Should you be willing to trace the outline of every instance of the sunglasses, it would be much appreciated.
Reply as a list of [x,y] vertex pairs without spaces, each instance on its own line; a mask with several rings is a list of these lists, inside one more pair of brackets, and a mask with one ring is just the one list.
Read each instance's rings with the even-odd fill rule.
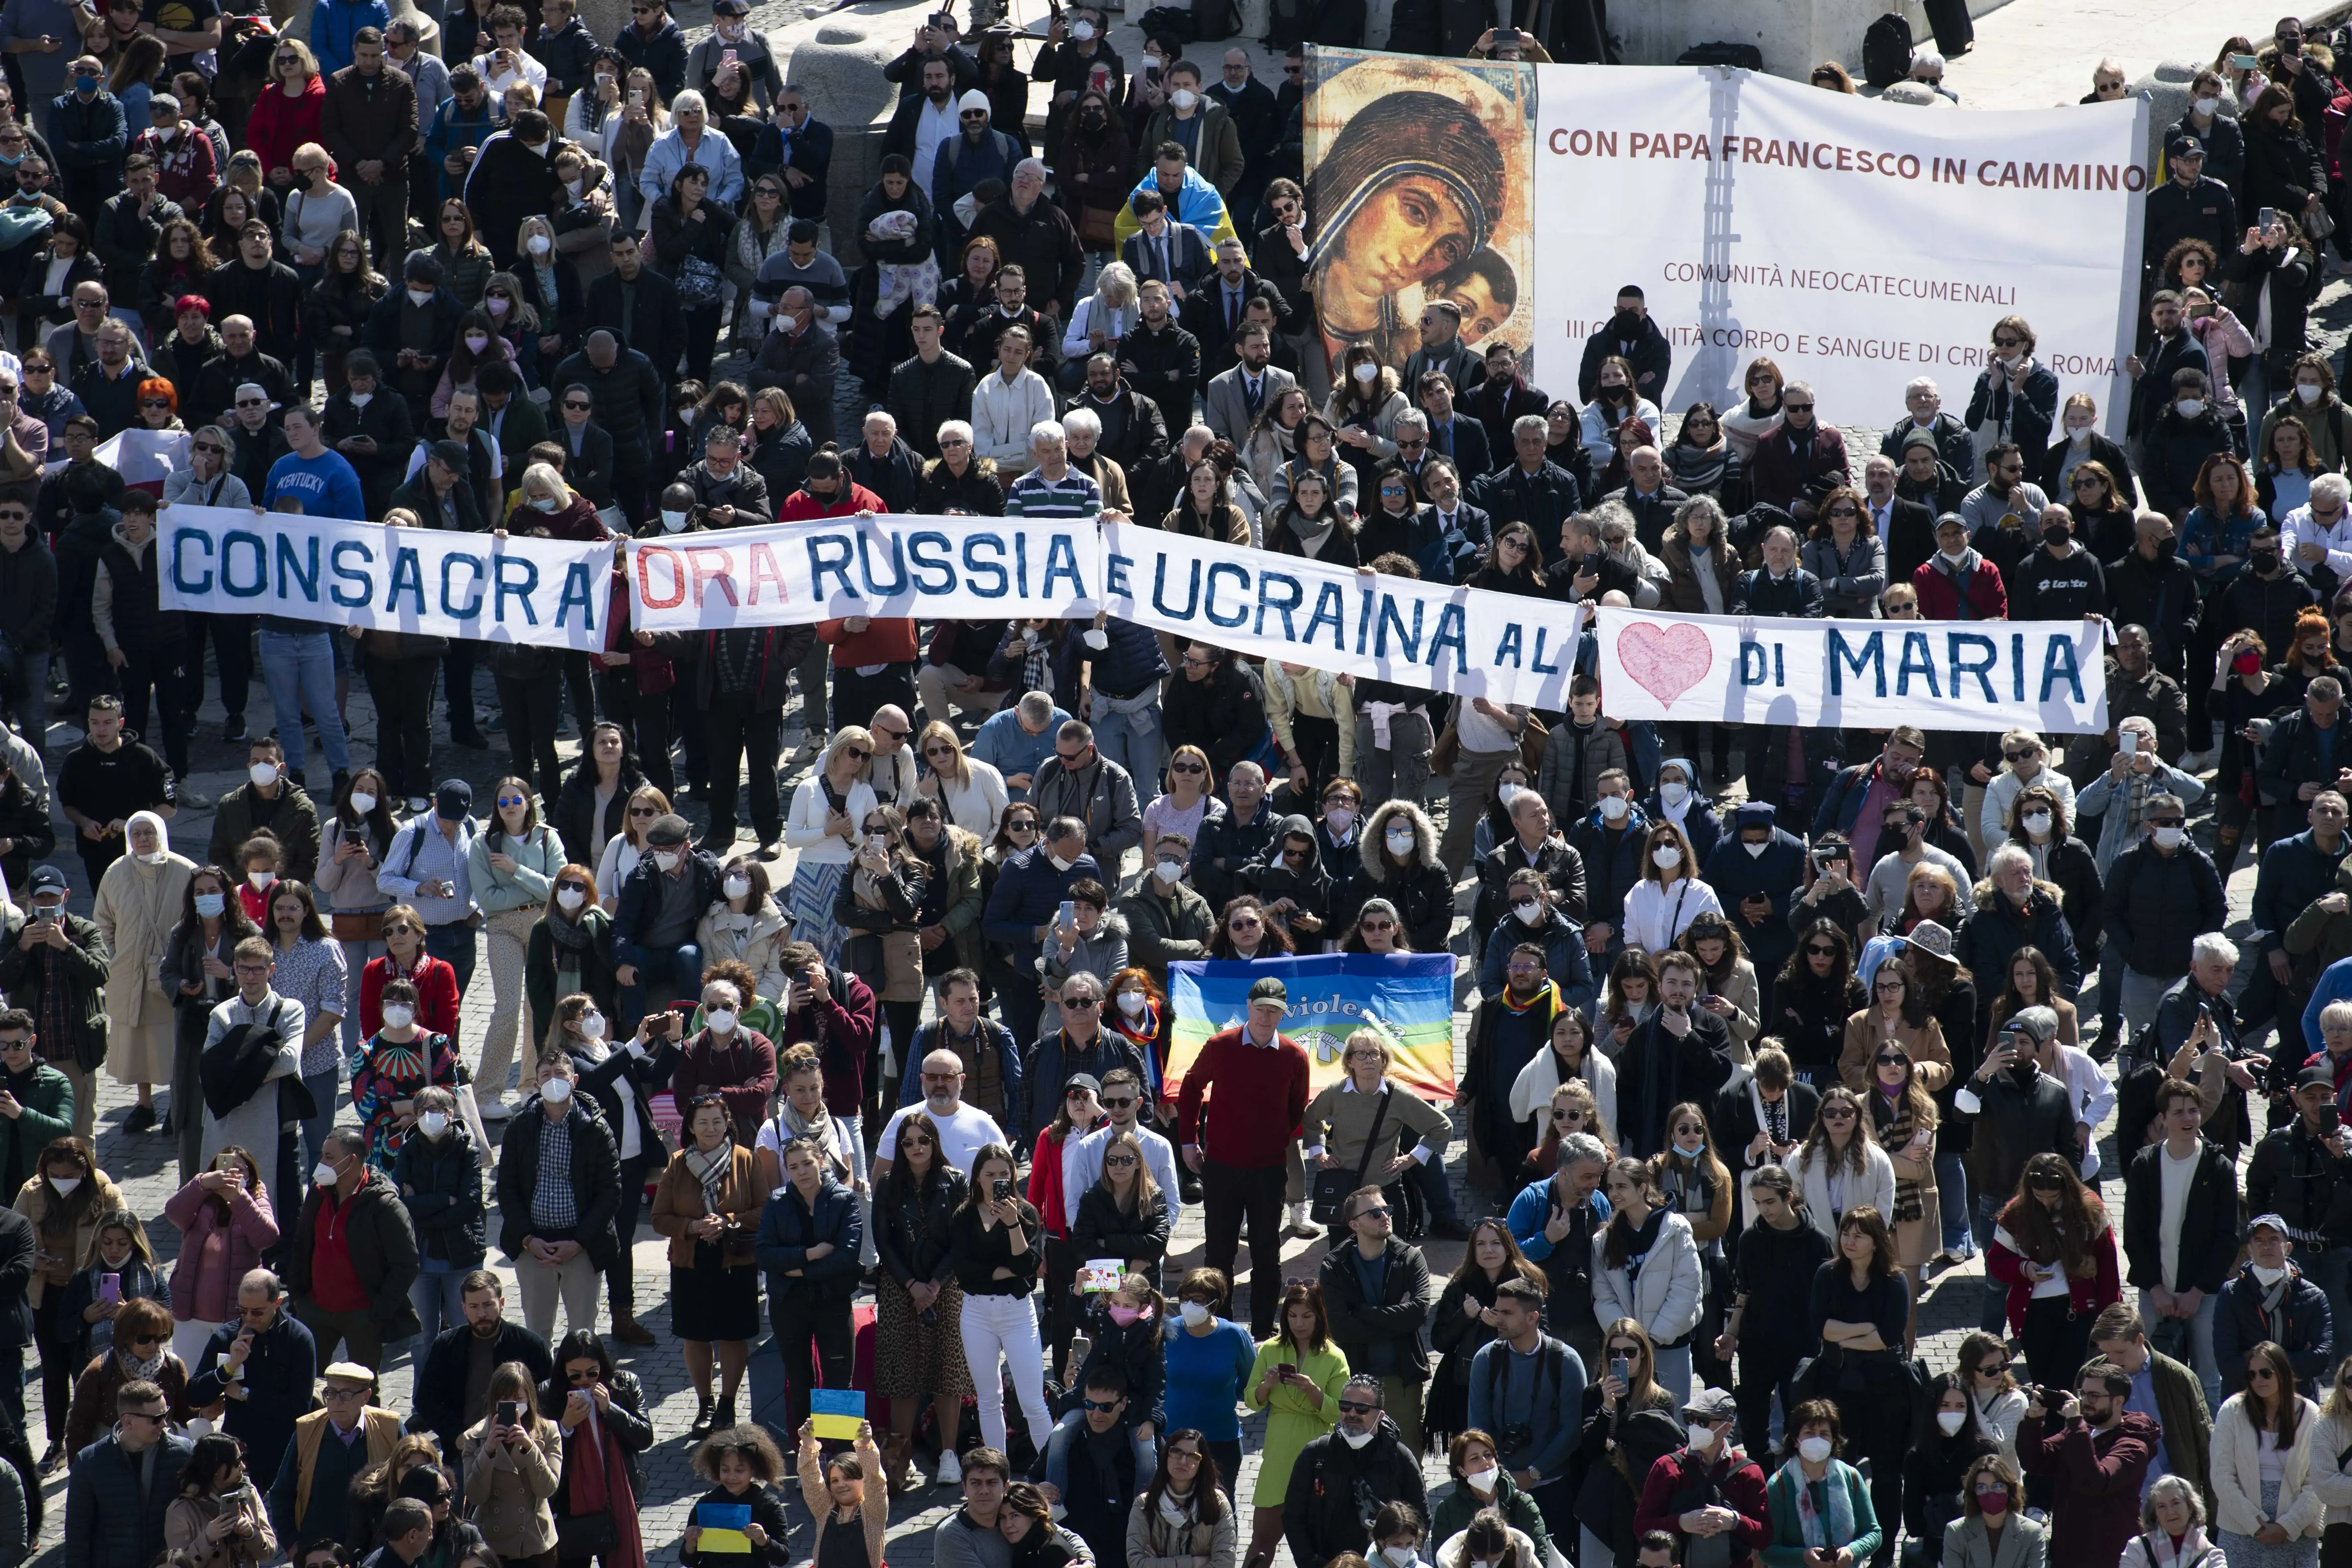
[[1360,929],[1366,931],[1387,931],[1396,929],[1396,924],[1393,921],[1384,920],[1365,920],[1360,924]]
[[1066,999],[1062,1004],[1064,1010],[1095,1010],[1100,1006],[1100,998],[1092,996],[1084,996],[1076,998]]
[[1373,1218],[1377,1219],[1389,1217],[1391,1211],[1386,1205],[1376,1205],[1359,1210],[1355,1218]]
[[160,398],[146,398],[141,400],[141,405],[144,408],[159,408],[167,409],[171,407],[170,400]]
[[1874,1058],[1874,1064],[1880,1066],[1895,1065],[1899,1066],[1909,1066],[1906,1057],[1895,1054],[1881,1054]]
[[589,412],[593,406],[590,403],[583,401],[566,400],[562,405],[565,410]]
[[2013,336],[2008,337],[1996,336],[1991,340],[1994,347],[2006,349],[2020,347],[2022,341]]
[[1554,1109],[1551,1112],[1551,1120],[1556,1123],[1581,1122],[1584,1119],[1585,1113],[1580,1108]]
[[634,818],[642,817],[649,818],[660,815],[656,808],[648,806],[630,806],[628,810],[628,816]]
[[1107,1168],[1131,1168],[1139,1163],[1138,1157],[1132,1154],[1106,1156],[1104,1163]]
[[2147,819],[2152,826],[2162,827],[2168,826],[2178,827],[2185,826],[2185,818],[2174,817],[2152,817]]
[[1107,1401],[1095,1401],[1088,1398],[1081,1401],[1085,1409],[1090,1411],[1103,1413],[1109,1413],[1118,1409],[1123,1402],[1122,1398]]
[[872,754],[871,750],[851,747],[845,748],[844,754],[854,761],[862,762],[868,760]]
[[496,800],[497,806],[501,809],[524,805],[529,804],[528,797],[510,797],[501,796]]
[[952,745],[938,744],[922,748],[923,754],[928,757],[953,756],[956,751]]
[[[1204,773],[1206,770],[1203,765],[1196,763],[1171,763],[1167,770],[1172,773],[1195,774]],[[1194,661],[1185,660],[1189,665]]]
[[1837,951],[1832,945],[1807,944],[1803,951],[1809,956],[1834,956]]
[[1338,1402],[1338,1407],[1341,1413],[1360,1415],[1376,1413],[1380,1407],[1373,1403],[1351,1401],[1343,1399]]
[[1848,1109],[1822,1110],[1818,1114],[1819,1120],[1825,1121],[1843,1121],[1853,1119],[1854,1112]]
[[201,453],[207,453],[215,455],[225,455],[226,448],[218,444],[211,443],[198,442],[192,444],[193,450]]
[[1137,1104],[1137,1099],[1133,1096],[1112,1098],[1106,1096],[1099,1100],[1106,1109],[1123,1109]]
[[1791,402],[1784,402],[1784,409],[1788,412],[1811,412],[1815,405],[1811,403],[1798,404]]
[[1034,833],[1037,829],[1037,823],[1032,820],[1023,819],[1014,821],[1009,821],[1004,824],[1004,830],[1008,833]]
[[908,1135],[902,1139],[903,1146],[909,1148],[929,1148],[933,1146],[934,1142],[930,1137],[919,1135]]
[[1256,917],[1234,919],[1229,922],[1229,929],[1235,931],[1260,929],[1263,922]]

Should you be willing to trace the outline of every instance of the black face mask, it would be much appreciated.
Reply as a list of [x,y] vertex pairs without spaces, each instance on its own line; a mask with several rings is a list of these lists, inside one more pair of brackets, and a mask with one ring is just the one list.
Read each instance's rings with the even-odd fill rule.
[[2071,542],[2072,535],[2070,528],[2060,526],[2045,526],[2042,536],[2045,544],[2062,548]]
[[1613,315],[1611,325],[1613,335],[1622,339],[1633,339],[1642,335],[1645,318],[1636,312],[1621,310]]
[[1105,111],[1097,108],[1090,108],[1081,112],[1080,122],[1089,128],[1099,128],[1107,122]]

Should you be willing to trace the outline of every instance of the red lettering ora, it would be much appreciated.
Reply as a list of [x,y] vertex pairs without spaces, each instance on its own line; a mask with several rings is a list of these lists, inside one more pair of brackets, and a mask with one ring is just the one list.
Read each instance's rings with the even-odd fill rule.
[[715,585],[731,605],[740,607],[740,602],[737,595],[731,571],[733,561],[731,552],[723,547],[705,546],[688,546],[684,550],[693,574],[693,596],[698,611],[706,604],[710,589]]
[[[633,553],[638,580],[639,598],[646,608],[654,610],[674,608],[684,601],[686,595],[686,574],[676,552],[666,547],[649,544],[637,546]],[[671,592],[665,597],[656,595],[651,585],[652,567],[657,558],[667,572]]]

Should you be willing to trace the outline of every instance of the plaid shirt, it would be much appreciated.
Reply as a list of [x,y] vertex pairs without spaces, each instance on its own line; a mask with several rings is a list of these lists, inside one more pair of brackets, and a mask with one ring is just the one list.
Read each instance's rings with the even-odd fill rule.
[[578,1225],[579,1215],[572,1184],[572,1123],[578,1112],[575,1107],[558,1121],[549,1121],[541,1114],[538,1184],[531,1203],[531,1219],[535,1233],[544,1239],[561,1238]]

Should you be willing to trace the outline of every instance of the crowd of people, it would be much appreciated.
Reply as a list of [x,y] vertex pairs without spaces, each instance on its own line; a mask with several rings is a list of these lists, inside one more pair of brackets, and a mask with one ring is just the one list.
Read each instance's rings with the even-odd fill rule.
[[[1286,79],[1156,31],[1130,69],[1097,9],[1065,6],[1025,68],[1010,29],[928,16],[901,57],[879,177],[835,252],[829,126],[734,0],[694,46],[660,0],[600,40],[564,1],[460,5],[429,30],[376,0],[320,0],[299,37],[205,0],[12,0],[0,14],[0,1568],[41,1540],[45,1483],[64,1470],[70,1568],[644,1563],[648,1392],[627,1368],[657,1301],[694,1391],[698,1499],[679,1554],[880,1568],[891,1495],[961,1486],[932,1549],[943,1568],[1346,1568],[1889,1564],[2312,1568],[2352,1511],[2352,847],[2338,734],[2352,664],[2352,436],[2305,322],[2347,186],[2314,130],[2343,102],[2326,41],[2294,19],[2221,50],[2147,199],[2146,320],[2119,443],[2003,316],[1964,404],[1921,378],[1895,409],[1832,409],[1762,358],[1722,397],[1664,415],[1674,349],[1634,286],[1550,394],[1499,336],[1517,284],[1490,261],[1471,184],[1352,149],[1299,168],[1303,45],[1369,43],[1355,0],[1282,7]],[[670,635],[629,626],[626,541],[864,511],[1125,519],[1233,545],[1525,596],[1769,618],[2074,619],[2112,626],[2105,734],[1658,724],[1611,716],[1589,630],[1558,713],[1246,657],[1121,622],[846,620]],[[615,542],[611,640],[599,655],[162,608],[154,528],[178,504]],[[1402,1089],[1391,1039],[1360,1029],[1325,1078],[1287,1034],[1285,970],[1251,976],[1245,1015],[1176,1058],[1171,963],[1454,952],[1474,1006],[1453,1105]],[[169,1140],[171,1264],[95,1152],[100,1073],[136,1094],[120,1134]],[[1948,1368],[1918,1359],[1921,1292],[1981,1258],[1979,1322]],[[1542,58],[1546,40],[1401,4],[1390,46]],[[215,693],[247,780],[209,802],[188,787],[196,710]],[[134,426],[186,437],[162,495],[126,486],[99,446]],[[751,1349],[771,1331],[783,1361],[790,1458],[744,1401]],[[478,800],[450,751],[484,748],[486,664],[511,768]],[[818,1438],[814,1393],[866,1390],[856,1439]],[[377,705],[375,755],[357,756],[341,712],[356,672]],[[2223,892],[2243,857],[2259,867],[2242,950]],[[667,1289],[638,1289],[640,1225],[666,1243]],[[181,806],[213,809],[203,856],[172,846]],[[1170,1258],[1187,1206],[1206,1230],[1197,1266]],[[1419,310],[1353,315],[1370,279]],[[30,1436],[25,1352],[38,1364],[45,1450]],[[1412,216],[1323,231],[1377,198]],[[377,1402],[404,1356],[410,1408]],[[1441,1280],[1418,1243],[1464,1245]]]

